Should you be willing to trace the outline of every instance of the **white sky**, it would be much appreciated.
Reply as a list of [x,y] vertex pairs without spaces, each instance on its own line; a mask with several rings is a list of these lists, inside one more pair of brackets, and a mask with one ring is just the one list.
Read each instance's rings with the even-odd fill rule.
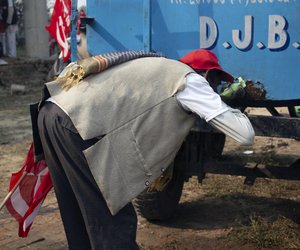
[[78,7],[85,6],[86,6],[86,0],[78,0]]
[[[78,7],[85,6],[86,6],[86,1],[88,0],[78,0]],[[47,0],[48,6],[54,7],[53,6],[55,2],[55,0]]]

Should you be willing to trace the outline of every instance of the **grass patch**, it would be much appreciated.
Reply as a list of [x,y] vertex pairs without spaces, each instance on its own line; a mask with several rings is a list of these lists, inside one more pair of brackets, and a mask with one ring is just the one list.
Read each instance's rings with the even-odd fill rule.
[[251,215],[249,218],[249,225],[246,226],[244,225],[240,227],[234,228],[230,231],[228,235],[230,240],[237,240],[242,241],[246,243],[250,243],[255,244],[257,249],[300,249],[300,229],[298,224],[287,218],[280,216],[274,220],[270,218],[260,217],[262,216]]

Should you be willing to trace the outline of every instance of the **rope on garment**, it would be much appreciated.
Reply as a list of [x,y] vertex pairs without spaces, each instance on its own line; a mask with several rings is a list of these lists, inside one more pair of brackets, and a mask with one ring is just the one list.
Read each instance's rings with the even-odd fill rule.
[[67,91],[72,87],[78,84],[83,79],[88,76],[92,74],[99,73],[113,66],[135,59],[145,57],[162,57],[162,55],[157,53],[152,52],[138,51],[127,51],[123,52],[113,52],[91,57],[75,62],[70,63],[61,73],[56,80],[59,85],[66,91]]

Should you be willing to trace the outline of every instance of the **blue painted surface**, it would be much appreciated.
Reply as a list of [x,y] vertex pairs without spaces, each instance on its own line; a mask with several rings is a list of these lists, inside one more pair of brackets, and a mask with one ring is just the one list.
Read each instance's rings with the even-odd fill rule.
[[78,25],[78,19],[77,0],[72,0],[71,11],[71,60],[72,62],[77,61],[77,39],[76,37]]
[[[88,49],[93,54],[99,54],[111,51],[138,50],[146,49],[162,52],[168,57],[177,59],[192,50],[202,47],[200,43],[200,17],[208,17],[215,23],[218,32],[213,44],[207,48],[215,52],[219,58],[223,68],[234,75],[261,82],[266,90],[268,99],[281,100],[300,99],[300,0],[150,0],[88,0],[87,5],[87,15],[95,18],[94,23],[88,27],[87,34]],[[252,38],[244,49],[234,43],[232,34],[233,30],[241,30],[240,40],[247,36]],[[250,33],[245,34],[245,16],[252,16]],[[278,28],[278,22],[270,22],[269,18],[276,15],[285,25],[282,29]],[[268,42],[268,34],[274,34],[275,39],[272,43]],[[284,42],[276,49],[272,49],[280,40]],[[208,27],[207,37],[211,36],[211,31]],[[151,14],[147,20],[147,10]],[[268,27],[273,24],[273,29]]]

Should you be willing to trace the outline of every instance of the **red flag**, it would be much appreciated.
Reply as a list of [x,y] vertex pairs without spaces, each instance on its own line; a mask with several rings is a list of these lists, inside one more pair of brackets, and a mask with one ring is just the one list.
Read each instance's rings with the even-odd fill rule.
[[29,231],[34,219],[38,213],[45,198],[48,193],[52,187],[52,182],[49,174],[47,165],[44,160],[34,163],[33,143],[28,152],[24,163],[21,169],[17,172],[12,174],[10,182],[9,191],[15,189],[10,197],[6,203],[6,206],[11,215],[19,222],[19,237],[25,237],[28,235]]
[[58,44],[62,52],[63,57],[63,61],[65,62],[69,59],[70,55],[70,50],[67,38],[69,36],[71,28],[70,15],[71,17],[71,0],[56,0],[51,18],[49,26],[45,27]]

